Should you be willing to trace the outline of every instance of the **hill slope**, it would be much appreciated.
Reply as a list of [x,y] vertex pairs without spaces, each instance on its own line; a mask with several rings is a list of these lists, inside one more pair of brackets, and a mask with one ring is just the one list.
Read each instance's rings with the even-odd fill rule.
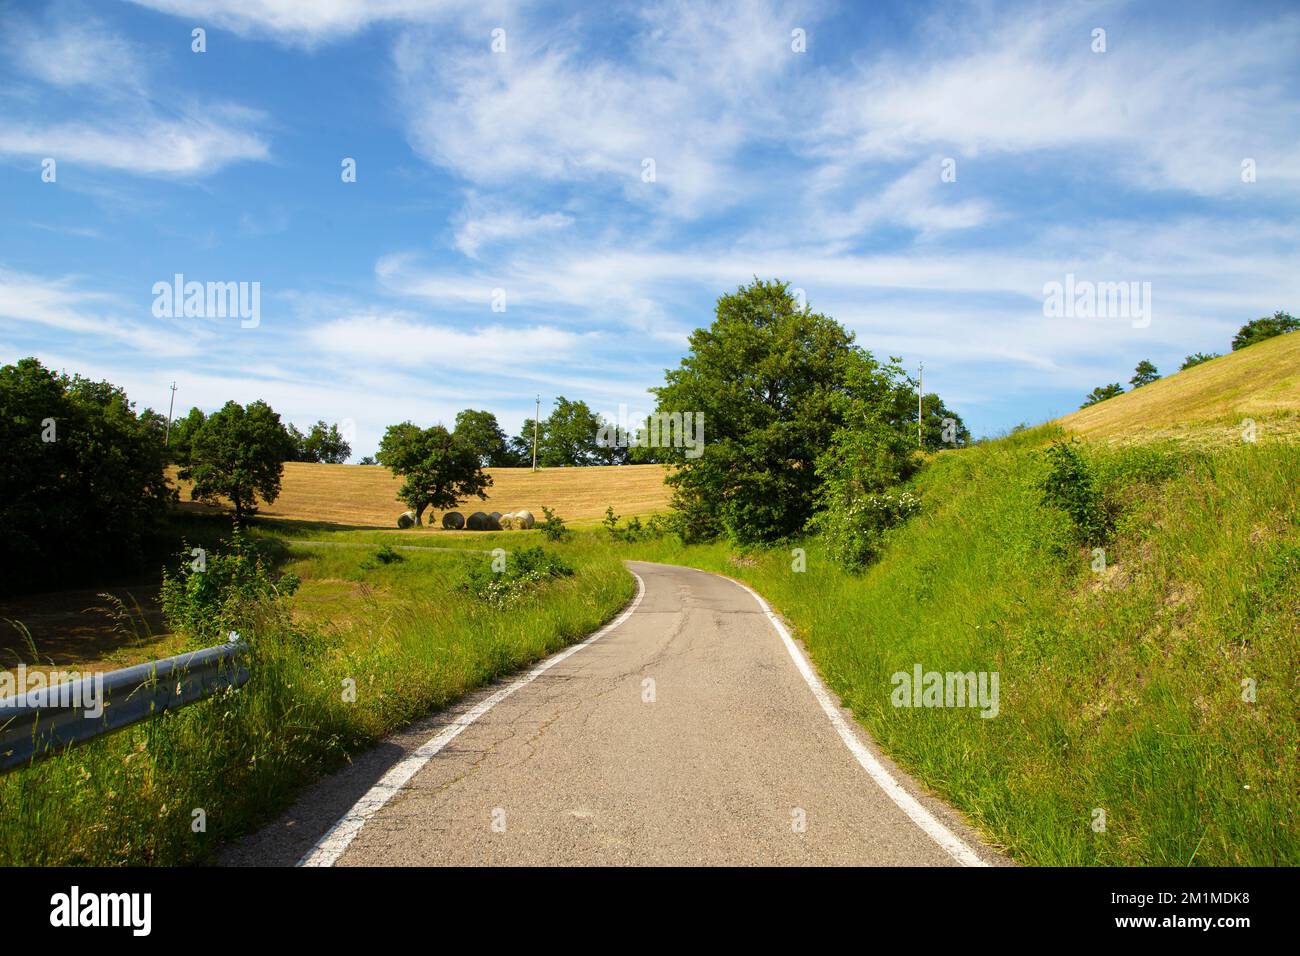
[[[827,681],[890,756],[958,808],[1021,863],[1063,865],[1295,865],[1299,862],[1295,686],[1300,635],[1300,456],[1294,446],[1300,412],[1300,335],[1291,333],[1183,372],[1048,425],[934,456],[909,484],[922,501],[922,513],[890,532],[880,559],[860,574],[845,570],[817,540],[806,541],[806,571],[793,566],[787,548],[737,555],[727,543],[687,547],[668,540],[641,544],[637,556],[720,571],[751,583],[793,624]],[[1067,435],[1061,426],[1084,438],[1077,471],[1052,479],[1070,501],[1094,500],[1107,519],[1093,531],[1045,499],[1051,443]],[[1001,696],[991,714],[950,698],[950,679],[963,675],[997,675]],[[894,689],[918,669],[943,677],[946,692],[936,701],[900,705]],[[1242,417],[1257,420],[1257,442],[1242,441]]]
[[1112,443],[1168,438],[1200,445],[1240,442],[1244,418],[1255,420],[1258,441],[1300,441],[1300,332],[1277,337],[1165,377],[1156,382],[1062,417],[1056,423],[1085,439]]

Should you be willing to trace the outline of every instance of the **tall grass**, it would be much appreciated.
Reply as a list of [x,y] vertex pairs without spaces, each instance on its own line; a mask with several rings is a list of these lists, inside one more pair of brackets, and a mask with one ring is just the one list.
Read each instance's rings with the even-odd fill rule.
[[[241,835],[286,807],[301,787],[392,730],[589,633],[616,613],[635,589],[613,545],[589,536],[554,546],[578,572],[524,595],[506,610],[493,610],[455,590],[465,561],[486,559],[453,554],[404,552],[402,561],[375,564],[373,548],[312,549],[288,545],[287,568],[304,579],[289,618],[268,608],[249,617],[240,634],[250,643],[250,681],[243,687],[0,777],[0,864],[174,864],[206,861],[220,842]],[[536,542],[535,535],[494,535],[494,546],[510,548]],[[204,811],[206,832],[195,832],[195,810]],[[346,680],[356,687],[355,702],[345,701]]]
[[[1300,459],[1291,448],[1248,445],[1192,455],[1152,446],[1086,453],[1117,514],[1102,573],[1066,514],[1042,504],[1043,444],[1056,433],[1038,429],[938,457],[916,478],[912,489],[924,500],[923,513],[891,534],[883,558],[860,576],[839,569],[816,542],[807,542],[807,572],[794,572],[790,550],[761,551],[738,562],[723,544],[686,548],[663,541],[636,546],[637,556],[718,571],[751,583],[795,625],[822,673],[887,752],[1023,863],[1067,865],[1294,865],[1298,863],[1296,669],[1300,654]],[[918,663],[927,670],[1000,673],[1000,714],[989,720],[970,709],[894,708],[891,676]],[[1095,810],[1105,810],[1105,831],[1094,830]],[[1242,699],[1247,679],[1254,681],[1256,700]]]

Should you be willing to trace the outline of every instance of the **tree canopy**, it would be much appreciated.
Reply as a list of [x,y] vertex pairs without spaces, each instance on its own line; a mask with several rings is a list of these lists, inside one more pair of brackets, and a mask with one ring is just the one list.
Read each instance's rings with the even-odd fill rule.
[[1179,370],[1182,371],[1214,359],[1220,357],[1219,353],[1206,353],[1198,352],[1186,357]]
[[[540,467],[555,467],[621,464],[629,460],[629,449],[625,447],[605,446],[598,443],[597,439],[605,420],[590,408],[585,401],[574,401],[560,395],[555,399],[551,414],[539,423],[537,443],[537,460]],[[519,434],[511,443],[516,455],[524,458],[523,464],[531,464],[534,422],[531,418],[525,420]]]
[[1130,385],[1135,389],[1151,383],[1157,380],[1161,377],[1156,366],[1148,360],[1144,359],[1137,364],[1133,377],[1130,380]]
[[352,456],[352,446],[345,441],[336,424],[326,424],[324,420],[320,420],[308,430],[307,435],[300,432],[291,424],[289,428],[289,436],[295,441],[294,462],[321,462],[327,464],[341,464]]
[[245,407],[232,400],[207,418],[192,439],[188,463],[180,472],[181,477],[193,481],[192,499],[217,504],[224,498],[232,502],[237,520],[256,512],[258,499],[271,504],[278,497],[284,461],[291,460],[296,450],[290,435],[275,412],[265,402],[258,400]]
[[1234,351],[1273,337],[1300,329],[1300,321],[1286,312],[1278,311],[1272,316],[1255,319],[1242,326],[1232,340],[1231,346]]
[[[757,280],[718,300],[713,324],[691,333],[689,352],[655,392],[660,414],[691,412],[704,415],[704,449],[700,457],[690,457],[684,448],[660,447],[658,454],[677,466],[667,479],[689,535],[706,537],[722,532],[740,542],[770,541],[800,533],[816,509],[826,481],[839,481],[844,486],[876,487],[907,472],[915,443],[916,395],[896,363],[882,365],[854,342],[854,336],[831,318],[800,306],[784,282]],[[910,447],[904,425],[912,423]]]
[[1081,408],[1085,408],[1096,404],[1100,402],[1124,393],[1124,387],[1119,383],[1112,383],[1107,385],[1096,387],[1086,396]]
[[485,410],[466,409],[457,415],[453,435],[477,454],[481,465],[488,467],[509,467],[520,466],[529,463],[521,461],[508,442],[506,434],[499,424],[495,415]]
[[470,496],[486,499],[485,489],[491,486],[493,479],[482,471],[482,461],[479,452],[439,424],[424,429],[408,421],[387,428],[377,455],[378,461],[404,480],[398,495],[416,515],[418,525],[426,509],[446,510],[455,507]]
[[144,537],[155,528],[173,494],[165,479],[164,417],[147,409],[137,415],[125,392],[113,384],[52,372],[33,357],[0,368],[0,520],[0,590],[13,590],[53,581],[89,577],[109,566],[139,561]]

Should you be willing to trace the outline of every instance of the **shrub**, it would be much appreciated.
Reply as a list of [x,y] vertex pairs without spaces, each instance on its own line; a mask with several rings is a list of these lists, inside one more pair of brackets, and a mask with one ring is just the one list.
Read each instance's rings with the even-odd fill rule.
[[631,543],[662,538],[673,530],[674,525],[671,520],[660,515],[653,515],[643,524],[639,518],[634,516],[628,519],[625,527],[620,528],[618,524],[619,516],[614,513],[612,506],[608,506],[602,523],[612,539]]
[[900,493],[873,493],[843,497],[831,503],[813,519],[810,528],[820,532],[832,557],[850,569],[857,570],[863,568],[878,555],[883,545],[885,532],[901,524],[921,510],[920,500],[912,493],[904,491]]
[[[402,554],[395,550],[389,544],[385,544],[374,554],[374,559],[380,564],[385,565],[403,562],[405,559]],[[367,570],[372,570],[378,566],[374,561],[366,560],[361,563],[361,568]]]
[[1219,353],[1207,353],[1197,352],[1186,357],[1179,370],[1182,371],[1196,366],[1220,357]]
[[231,630],[238,630],[259,611],[294,593],[300,583],[296,576],[289,573],[276,579],[261,556],[237,526],[229,540],[223,543],[224,551],[212,550],[197,556],[187,547],[181,550],[179,568],[172,574],[164,569],[160,598],[163,611],[169,627],[189,637],[197,646],[223,642]]
[[1055,441],[1045,450],[1048,469],[1039,487],[1044,505],[1062,510],[1069,516],[1080,539],[1089,544],[1100,544],[1108,535],[1111,525],[1110,517],[1104,505],[1098,483],[1091,467],[1073,442]]
[[509,555],[505,561],[503,570],[496,570],[495,559],[480,560],[469,564],[459,588],[497,609],[505,608],[534,586],[551,580],[574,575],[574,569],[560,557],[538,546],[518,550]]
[[543,506],[544,520],[539,527],[542,532],[549,541],[557,542],[567,539],[571,532],[567,528],[564,520],[554,513],[550,508]]

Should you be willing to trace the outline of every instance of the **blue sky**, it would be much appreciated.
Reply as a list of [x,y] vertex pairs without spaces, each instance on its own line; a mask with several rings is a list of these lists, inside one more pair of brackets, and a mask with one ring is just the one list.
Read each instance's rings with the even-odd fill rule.
[[[347,421],[357,457],[373,451],[387,423],[450,421],[464,407],[490,408],[513,434],[540,396],[580,398],[606,414],[652,407],[646,392],[681,358],[690,329],[710,323],[715,299],[756,275],[787,280],[878,355],[926,362],[926,381],[982,435],[1072,410],[1093,385],[1126,380],[1142,357],[1171,373],[1189,352],[1224,351],[1240,323],[1279,309],[1300,312],[1300,11],[1292,4],[677,4],[235,0],[0,3],[0,361],[34,354],[50,365],[121,383],[136,403],[165,411],[172,380],[179,410],[265,398],[290,422]],[[188,280],[261,283],[261,320],[155,317],[153,285],[178,273]],[[1044,316],[1044,286],[1071,273],[1082,281],[1151,283],[1151,320]],[[341,181],[343,158],[356,159],[357,182]],[[206,53],[191,51],[193,28],[206,29]],[[55,181],[42,181],[44,159],[55,159]]]

